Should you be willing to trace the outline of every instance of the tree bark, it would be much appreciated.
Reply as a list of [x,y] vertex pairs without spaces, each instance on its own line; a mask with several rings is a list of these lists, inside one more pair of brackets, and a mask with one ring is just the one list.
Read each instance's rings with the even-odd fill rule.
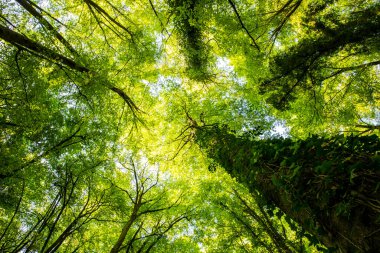
[[31,52],[40,56],[41,57],[46,58],[54,62],[60,63],[74,70],[81,72],[89,72],[89,69],[66,57],[46,47],[39,43],[32,40],[27,37],[12,30],[0,24],[0,38],[17,47]]
[[112,248],[110,252],[111,253],[117,253],[121,247],[132,225],[135,221],[137,217],[137,213],[133,212],[131,216],[127,222],[124,226],[121,233],[120,233],[119,237],[117,241]]
[[[330,139],[316,138],[303,141],[293,141],[289,139],[279,139],[255,141],[234,135],[227,128],[214,127],[196,127],[196,141],[202,148],[207,150],[208,156],[217,162],[233,177],[248,187],[250,191],[258,190],[269,203],[273,204],[298,223],[308,232],[313,235],[322,243],[328,247],[336,248],[343,252],[376,252],[380,247],[380,224],[377,220],[380,216],[380,193],[376,186],[380,180],[379,162],[376,153],[380,148],[380,142],[378,137],[354,137],[347,139],[334,146],[342,138]],[[352,165],[358,166],[344,177],[340,175]],[[343,211],[349,211],[349,215],[342,215],[342,207],[347,202],[351,205]],[[327,170],[319,173],[327,163],[332,167]],[[330,197],[323,205],[323,199],[318,196],[324,195]],[[336,170],[338,174],[330,176],[328,170],[332,171]],[[366,144],[370,149],[359,149]],[[338,159],[332,156],[341,153]],[[356,145],[354,150],[350,143]],[[285,164],[290,160],[292,165]],[[323,147],[317,147],[321,142]]]

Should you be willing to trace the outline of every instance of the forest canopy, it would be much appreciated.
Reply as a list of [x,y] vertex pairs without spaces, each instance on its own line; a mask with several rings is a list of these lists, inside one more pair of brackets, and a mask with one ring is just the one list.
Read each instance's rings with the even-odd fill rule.
[[0,252],[355,252],[375,252],[380,246],[380,2],[375,0],[282,0],[278,1],[248,0],[0,0]]

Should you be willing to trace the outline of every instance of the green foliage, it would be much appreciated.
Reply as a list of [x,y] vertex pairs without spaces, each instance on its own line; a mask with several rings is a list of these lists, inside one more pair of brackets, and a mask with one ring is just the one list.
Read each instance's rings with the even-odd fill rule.
[[[351,83],[357,80],[357,76],[365,75],[374,68],[371,67],[378,65],[379,61],[371,62],[367,61],[369,55],[373,54],[377,54],[379,42],[378,43],[379,23],[378,16],[375,14],[379,6],[375,4],[364,9],[359,9],[353,13],[345,20],[340,17],[347,14],[343,13],[333,13],[329,12],[323,15],[313,15],[307,17],[308,27],[313,33],[285,51],[274,56],[270,63],[273,78],[262,82],[262,92],[276,91],[271,95],[270,102],[279,109],[284,109],[288,106],[290,101],[295,100],[297,96],[297,91],[313,91],[327,83],[323,81],[336,77],[340,77],[340,86],[344,82]],[[347,67],[339,67],[337,62],[331,62],[331,55],[337,55],[339,51],[340,56],[345,56],[348,58],[355,59],[355,65]],[[349,78],[342,77],[343,72],[352,76]],[[311,12],[316,12],[315,7],[313,4]]]
[[182,51],[185,55],[188,67],[187,72],[188,76],[194,80],[203,81],[210,77],[208,65],[210,60],[208,45],[205,42],[205,37],[202,33],[202,29],[203,25],[199,18],[202,14],[202,9],[207,7],[207,1],[193,0],[180,1],[178,0],[169,0],[168,3],[175,15],[174,23],[178,31],[180,40],[179,43],[183,49]]
[[[345,0],[318,1],[300,0],[265,1],[261,0],[221,0],[113,1],[88,0],[30,1],[0,1],[0,252],[320,252],[335,247],[326,241],[326,231],[333,235],[341,248],[354,247],[366,251],[371,243],[362,247],[356,235],[378,236],[373,227],[379,225],[379,148],[378,135],[379,103],[379,79],[378,2],[373,0],[356,1],[354,5]],[[336,231],[351,231],[349,246]],[[360,135],[345,135],[346,131],[356,132]],[[362,227],[364,222],[368,229],[349,230]]]

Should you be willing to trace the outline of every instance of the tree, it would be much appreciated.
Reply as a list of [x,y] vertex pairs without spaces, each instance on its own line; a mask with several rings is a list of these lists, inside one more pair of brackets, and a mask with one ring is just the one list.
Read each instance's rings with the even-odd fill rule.
[[183,52],[186,57],[189,76],[194,79],[202,81],[208,78],[209,72],[207,65],[210,60],[208,54],[208,46],[203,42],[204,38],[202,34],[202,25],[198,16],[201,15],[202,9],[206,7],[209,3],[204,1],[192,0],[187,1],[169,0],[168,3],[175,15],[175,24],[177,28],[181,42],[179,43],[183,48]]
[[[24,50],[52,62],[52,63],[56,63],[62,67],[65,66],[73,70],[86,73],[90,72],[90,69],[50,49],[34,41],[23,35],[13,31],[5,26],[1,25],[0,28],[0,37],[4,40],[12,44],[17,47],[20,51]],[[130,98],[120,89],[111,85],[105,85],[109,87],[108,88],[119,95],[127,104],[134,113],[138,108]],[[96,72],[92,71],[94,73]]]
[[[262,92],[268,92],[272,90],[277,90],[277,93],[273,94],[270,101],[278,108],[284,108],[289,102],[295,98],[294,92],[298,89],[305,91],[316,89],[313,87],[323,85],[324,81],[335,77],[353,72],[357,75],[363,75],[374,66],[380,64],[378,60],[368,62],[368,55],[376,54],[377,50],[380,22],[375,13],[379,7],[377,3],[365,9],[355,12],[343,23],[336,14],[316,15],[325,8],[321,8],[314,12],[310,11],[310,16],[308,22],[310,30],[318,35],[303,39],[294,46],[290,47],[286,52],[282,52],[273,57],[270,63],[272,73],[274,77],[262,83]],[[338,52],[342,55],[345,51],[345,63],[351,58],[357,59],[353,65],[339,67],[334,61],[334,66],[329,62],[329,58]],[[367,56],[362,64],[360,64],[360,58],[361,54]],[[344,81],[340,79],[340,83],[345,82],[353,82],[353,80]],[[353,84],[347,84],[346,90],[349,90],[348,86]]]
[[[134,248],[137,248],[137,252],[150,252],[164,235],[168,231],[177,223],[184,219],[189,219],[189,214],[179,214],[169,218],[161,217],[164,215],[158,215],[158,217],[152,217],[154,221],[150,221],[146,216],[158,213],[161,213],[170,209],[174,209],[179,206],[180,199],[178,199],[173,203],[167,203],[166,192],[164,189],[150,197],[149,198],[150,192],[158,188],[158,170],[155,175],[153,175],[147,171],[147,167],[143,168],[138,168],[138,165],[131,161],[131,171],[133,174],[133,182],[134,188],[132,193],[128,190],[114,184],[115,187],[127,195],[132,204],[130,213],[122,228],[117,240],[110,251],[112,253],[116,253],[126,249],[126,252],[134,252]],[[131,234],[132,226],[138,224],[137,229]],[[149,229],[145,224],[149,222],[153,223]],[[130,235],[130,239],[126,240],[128,234]],[[157,222],[154,218],[158,218]]]
[[[90,222],[95,219],[100,210],[106,205],[105,194],[105,190],[100,187],[95,185],[96,181],[94,177],[93,170],[98,167],[101,163],[90,165],[82,169],[77,165],[81,162],[77,161],[73,164],[66,164],[61,168],[57,168],[57,175],[50,181],[46,177],[44,183],[49,184],[50,189],[44,197],[28,182],[24,178],[22,183],[23,187],[15,209],[10,219],[4,219],[8,222],[1,234],[2,243],[1,247],[2,251],[9,252],[31,251],[35,250],[39,252],[56,252],[65,241],[76,233],[78,233]],[[28,207],[28,201],[38,201],[37,207]]]
[[[180,204],[180,195],[175,202],[170,203],[167,190],[160,186],[158,173],[148,172],[148,166],[138,169],[136,162],[131,162],[130,168],[119,165],[118,177],[113,178],[99,171],[106,166],[113,166],[107,162],[99,162],[95,164],[87,164],[78,160],[71,164],[63,164],[61,168],[57,168],[53,175],[45,176],[43,181],[22,179],[21,192],[11,192],[19,198],[16,203],[10,203],[9,209],[13,211],[2,218],[3,228],[1,235],[1,250],[5,252],[33,251],[44,252],[55,252],[64,250],[85,251],[94,241],[88,239],[86,233],[94,226],[99,228],[111,223],[115,223],[112,233],[111,252],[118,252],[122,251],[131,252],[139,251],[149,252],[156,247],[168,231],[186,219],[190,220],[191,214]],[[49,188],[39,186],[39,190],[31,183],[39,183]],[[120,234],[114,234],[119,229],[119,224],[123,224]],[[130,182],[126,181],[129,177],[134,179]],[[119,186],[126,183],[123,187]]]
[[[318,240],[330,247],[336,237],[338,247],[349,250],[345,236],[360,249],[374,247],[377,236],[378,190],[378,173],[367,166],[378,166],[376,151],[379,141],[370,135],[379,133],[379,81],[378,0],[360,0],[353,3],[346,0],[285,0],[275,1],[253,0],[178,0],[156,1],[86,0],[80,1],[0,0],[0,252],[121,252],[308,252],[329,251]],[[250,167],[262,172],[262,178],[252,178]],[[219,170],[213,158],[219,161],[226,170]],[[194,137],[203,149],[193,144]],[[252,182],[261,182],[255,189]],[[225,155],[215,158],[219,151]],[[347,228],[349,222],[357,226]]]
[[380,217],[377,202],[379,198],[378,183],[380,177],[379,164],[379,158],[376,152],[380,147],[379,139],[375,135],[363,137],[351,136],[338,136],[327,138],[322,138],[314,136],[304,140],[294,141],[287,139],[252,140],[236,136],[227,129],[217,125],[211,126],[199,126],[193,125],[195,131],[195,141],[203,148],[207,150],[208,156],[214,159],[232,176],[245,185],[253,192],[257,189],[267,201],[278,207],[287,215],[298,222],[307,231],[315,236],[328,247],[335,247],[344,252],[375,252],[379,246],[379,223],[375,221]]
[[[257,193],[254,196],[256,203],[246,197],[241,196],[237,189],[233,189],[232,198],[235,201],[231,203],[225,200],[219,202],[220,207],[224,209],[231,216],[227,221],[235,221],[235,224],[229,225],[232,238],[228,238],[228,240],[239,240],[244,248],[248,251],[252,251],[253,248],[262,248],[269,252],[295,252],[303,251],[305,247],[303,244],[302,236],[298,236],[301,238],[294,238],[291,240],[287,238],[286,227],[286,222],[274,219],[274,214],[265,209],[264,201],[260,203],[260,197]],[[244,239],[249,237],[250,245],[244,245]],[[299,239],[300,245],[297,244],[296,239]],[[259,226],[256,225],[258,222]]]

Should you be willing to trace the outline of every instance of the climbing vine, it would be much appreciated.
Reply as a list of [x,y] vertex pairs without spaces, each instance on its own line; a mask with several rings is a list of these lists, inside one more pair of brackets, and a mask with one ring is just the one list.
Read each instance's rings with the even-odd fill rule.
[[169,0],[168,3],[171,8],[174,15],[174,22],[179,38],[179,43],[186,60],[188,76],[195,80],[204,80],[208,78],[208,64],[210,60],[209,50],[210,50],[209,46],[204,42],[205,38],[204,34],[202,32],[202,27],[204,26],[201,22],[199,17],[202,13],[202,9],[207,5],[206,1],[194,0],[181,1],[177,0]]
[[[371,235],[380,228],[380,206],[378,202],[380,198],[380,144],[378,136],[374,135],[367,136],[341,135],[329,137],[311,136],[304,140],[293,140],[284,138],[260,140],[257,136],[237,135],[224,126],[215,125],[208,127],[198,127],[196,134],[196,141],[202,148],[207,150],[208,155],[221,165],[226,171],[253,191],[257,190],[270,202],[295,218],[305,226],[308,231],[314,234],[331,234],[342,233],[338,230],[349,230],[349,226],[359,225],[362,234]],[[350,223],[351,217],[358,217],[354,224]],[[356,246],[363,249],[367,246]],[[370,239],[367,244],[373,243]],[[376,222],[371,224],[371,220]],[[329,243],[324,243],[330,247]]]

